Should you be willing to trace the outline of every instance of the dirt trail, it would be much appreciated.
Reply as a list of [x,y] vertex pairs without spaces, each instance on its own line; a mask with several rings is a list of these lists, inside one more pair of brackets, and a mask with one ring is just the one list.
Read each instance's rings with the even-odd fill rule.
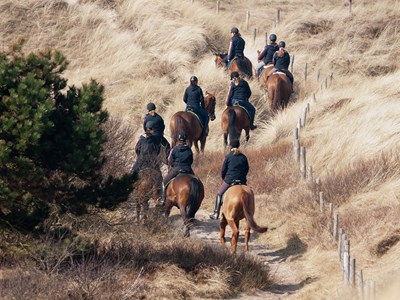
[[[297,277],[295,272],[286,261],[287,257],[283,253],[282,249],[271,249],[268,245],[256,243],[251,236],[249,247],[250,255],[254,255],[265,264],[269,265],[273,279],[274,284],[266,291],[261,291],[261,290],[254,294],[243,294],[231,299],[247,299],[251,300],[262,299],[284,299],[294,294],[306,284],[308,280],[301,280]],[[208,216],[209,212],[200,209],[196,214],[196,219],[191,230],[191,238],[197,238],[220,245],[219,238],[219,222],[212,220],[210,220]],[[243,227],[245,222],[241,221],[238,248],[238,252],[243,251],[244,247],[244,231]],[[227,246],[230,247],[230,238],[232,233],[229,226],[227,226],[226,235]],[[177,216],[176,220],[181,224],[182,220]]]

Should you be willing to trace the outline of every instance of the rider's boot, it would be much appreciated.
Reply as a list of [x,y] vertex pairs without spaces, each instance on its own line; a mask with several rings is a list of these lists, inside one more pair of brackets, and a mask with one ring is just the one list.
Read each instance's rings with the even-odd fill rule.
[[222,202],[222,196],[218,194],[216,196],[216,200],[214,213],[209,215],[210,218],[214,220],[217,220],[219,217],[220,210]]
[[158,207],[163,207],[165,205],[166,199],[166,188],[164,183],[162,183],[161,195],[157,204]]

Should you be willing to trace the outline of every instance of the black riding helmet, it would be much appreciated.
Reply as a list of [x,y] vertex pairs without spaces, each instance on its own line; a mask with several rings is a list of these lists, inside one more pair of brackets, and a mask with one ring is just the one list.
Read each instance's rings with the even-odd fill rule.
[[150,111],[151,111],[156,109],[156,105],[153,103],[148,103],[147,106],[147,110]]
[[284,41],[280,41],[279,43],[279,47],[281,48],[285,48],[286,45]]
[[239,34],[239,31],[237,27],[232,27],[231,29],[231,33],[237,34],[238,32]]
[[231,73],[230,76],[231,80],[235,78],[239,78],[239,73],[235,71]]
[[146,128],[147,129],[145,130],[154,129],[155,122],[149,121],[148,121],[145,126]]
[[183,132],[184,133],[180,133],[178,136],[178,140],[181,141],[186,141],[186,137],[187,138],[185,133]]
[[275,34],[271,34],[269,37],[270,40],[275,42],[277,40],[277,36]]
[[191,76],[190,81],[191,82],[197,82],[198,80],[199,79],[195,76]]

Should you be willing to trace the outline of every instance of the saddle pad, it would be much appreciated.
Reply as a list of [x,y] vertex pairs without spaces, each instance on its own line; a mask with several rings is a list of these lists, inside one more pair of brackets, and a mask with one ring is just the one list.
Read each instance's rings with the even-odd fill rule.
[[247,114],[249,117],[250,119],[250,115],[248,111],[245,107],[241,105],[236,102],[232,104],[234,105],[232,106],[237,106],[242,108]]
[[276,71],[272,74],[278,74],[285,75],[287,74],[281,71]]

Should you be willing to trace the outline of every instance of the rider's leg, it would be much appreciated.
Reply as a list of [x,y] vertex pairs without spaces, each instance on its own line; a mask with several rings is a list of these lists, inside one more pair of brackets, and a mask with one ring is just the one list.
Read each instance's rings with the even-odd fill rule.
[[216,199],[214,213],[209,215],[210,218],[215,220],[219,218],[220,209],[222,204],[222,196],[225,191],[229,188],[229,184],[228,184],[225,182],[223,182],[218,191],[216,197]]

